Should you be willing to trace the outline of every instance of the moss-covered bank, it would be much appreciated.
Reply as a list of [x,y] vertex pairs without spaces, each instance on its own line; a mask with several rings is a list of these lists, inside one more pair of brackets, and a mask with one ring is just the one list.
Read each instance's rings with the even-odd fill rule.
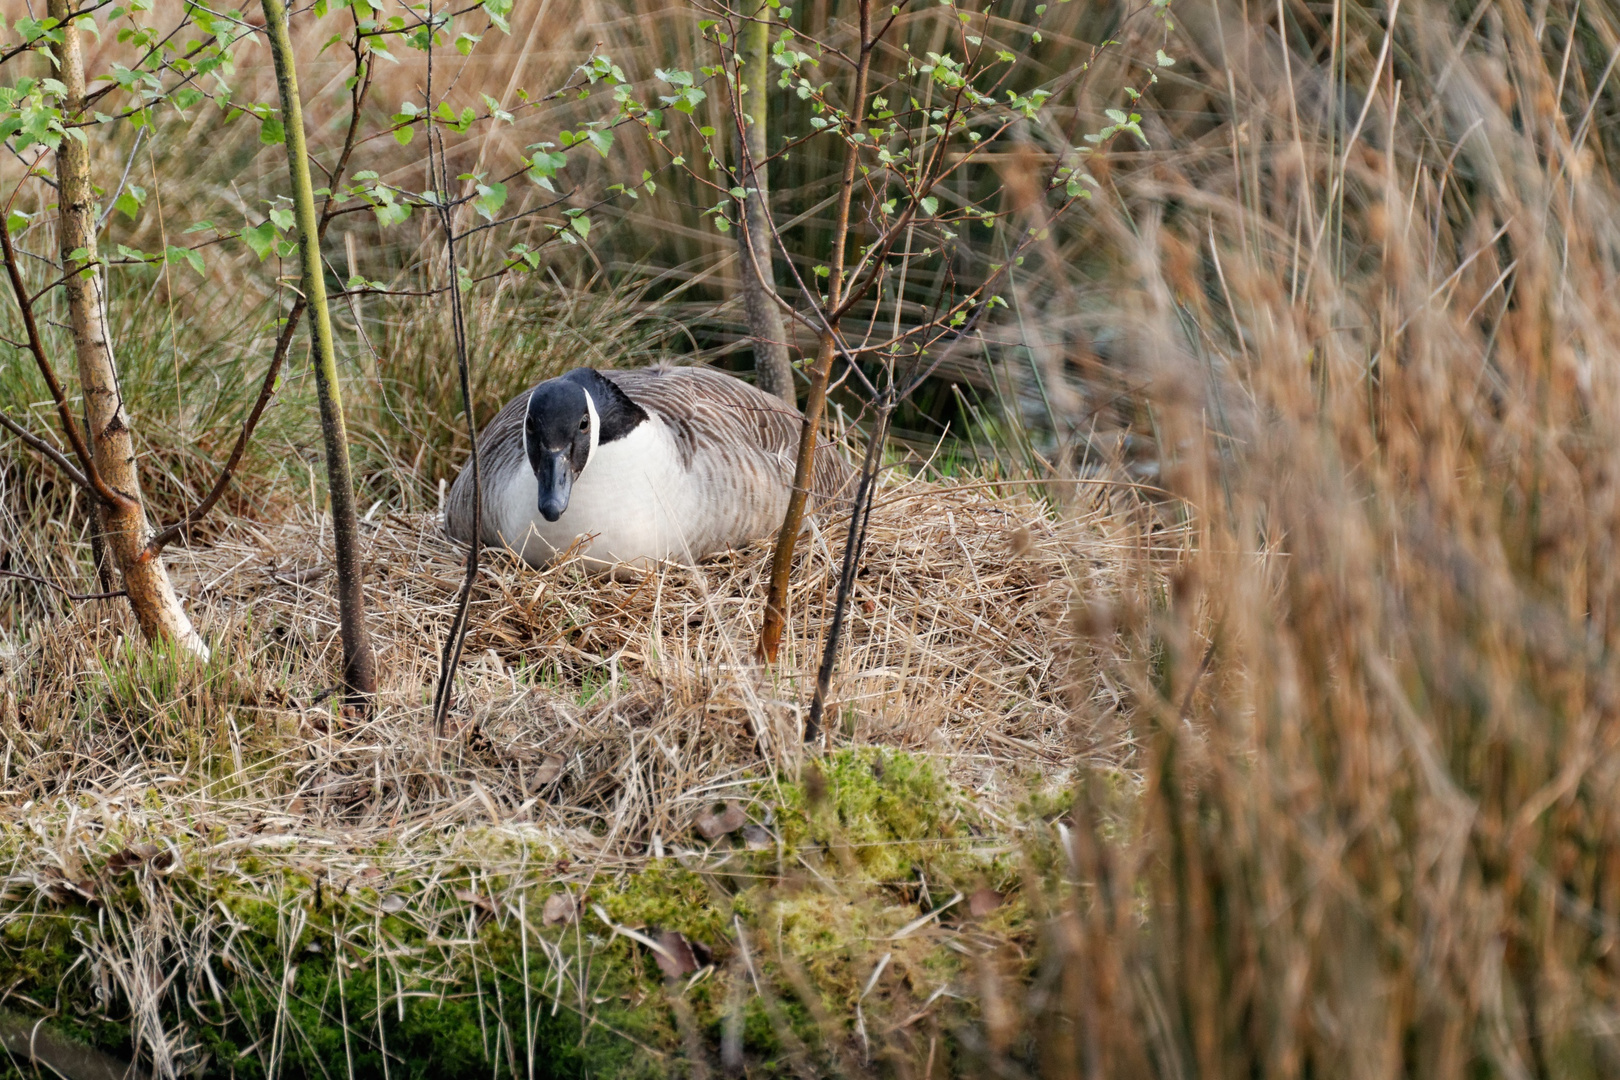
[[226,1077],[668,1076],[682,1073],[694,1059],[747,1061],[753,1076],[868,1061],[896,1036],[936,1023],[937,1007],[970,971],[969,955],[1025,938],[1026,916],[1016,897],[974,917],[964,896],[1010,890],[1025,853],[1003,837],[992,843],[974,802],[920,757],[867,750],[841,752],[810,768],[800,782],[761,783],[747,811],[760,827],[671,845],[667,857],[593,870],[536,830],[487,827],[348,849],[291,833],[253,833],[201,822],[167,823],[81,802],[6,822],[0,840],[13,864],[0,917],[0,972],[8,1009],[123,1059],[139,1058],[181,1074]]

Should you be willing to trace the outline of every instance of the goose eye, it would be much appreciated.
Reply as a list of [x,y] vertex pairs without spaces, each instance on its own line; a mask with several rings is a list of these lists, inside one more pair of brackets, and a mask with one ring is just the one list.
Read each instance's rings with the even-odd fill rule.
[[588,430],[589,424],[589,417],[587,416],[581,419],[579,430],[584,431]]

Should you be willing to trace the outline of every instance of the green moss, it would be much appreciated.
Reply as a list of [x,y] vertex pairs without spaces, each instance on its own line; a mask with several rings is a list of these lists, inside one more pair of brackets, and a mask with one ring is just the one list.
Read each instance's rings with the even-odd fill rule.
[[[1006,875],[1007,844],[983,853],[971,802],[925,759],[862,749],[826,758],[821,779],[787,785],[775,813],[786,854],[735,850],[730,860],[686,867],[675,859],[647,860],[633,872],[591,883],[577,923],[539,925],[559,852],[547,845],[526,846],[506,834],[458,833],[453,857],[438,849],[345,851],[345,864],[433,866],[419,878],[351,877],[337,890],[308,863],[262,851],[233,856],[226,869],[210,861],[224,835],[196,836],[174,873],[118,873],[105,867],[107,855],[138,838],[106,836],[84,872],[94,883],[98,907],[46,888],[0,900],[0,979],[12,990],[8,1006],[47,1016],[64,1033],[126,1060],[135,1054],[128,1002],[93,957],[108,924],[173,927],[170,939],[146,943],[177,969],[157,1008],[165,1029],[187,1031],[196,1075],[227,1077],[492,1077],[533,1075],[544,1077],[660,1077],[679,1073],[692,1036],[716,1059],[728,1011],[743,1001],[742,1034],[752,1076],[770,1076],[835,1067],[827,1042],[852,1039],[857,1000],[869,1026],[910,1017],[940,986],[961,982],[963,961],[928,931],[899,932],[951,894]],[[713,952],[715,970],[667,982],[651,950],[615,926],[647,936],[672,931]],[[1022,934],[1023,906],[1011,903],[979,926],[1007,939]],[[0,825],[0,857],[38,843]],[[504,898],[499,909],[473,902],[484,895]],[[862,996],[881,960],[885,976]],[[584,971],[585,1001],[573,981]],[[964,904],[945,917],[965,918]]]
[[824,849],[841,861],[846,854],[854,859],[864,875],[878,882],[912,881],[921,870],[934,882],[959,877],[964,869],[961,842],[973,839],[960,795],[925,758],[871,748],[841,750],[822,761],[819,780],[811,774],[799,783],[783,785],[784,800],[780,816],[783,839],[792,849]]

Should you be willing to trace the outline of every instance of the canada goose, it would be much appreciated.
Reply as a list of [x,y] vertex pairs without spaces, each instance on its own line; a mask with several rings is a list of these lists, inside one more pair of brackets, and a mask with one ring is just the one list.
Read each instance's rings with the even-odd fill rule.
[[[574,549],[596,568],[617,564],[645,567],[664,559],[687,562],[773,534],[780,526],[786,509],[803,420],[798,409],[730,376],[708,368],[663,366],[606,373],[583,367],[541,383],[511,400],[480,434],[483,500],[482,541],[509,548],[537,568]],[[812,509],[839,495],[851,470],[834,446],[819,446],[812,481]],[[446,504],[446,530],[454,539],[471,542],[474,488],[469,466],[456,477]]]

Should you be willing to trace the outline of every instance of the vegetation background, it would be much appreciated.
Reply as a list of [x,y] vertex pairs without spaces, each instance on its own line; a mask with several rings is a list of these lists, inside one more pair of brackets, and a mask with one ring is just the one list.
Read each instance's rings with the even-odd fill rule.
[[[1055,4],[1040,40],[1015,43],[1027,85],[1054,84],[1117,37],[1051,113],[1060,133],[1078,115],[1090,127],[1159,47],[1177,60],[1138,104],[1146,145],[1119,140],[1089,166],[1100,185],[1084,212],[1057,222],[1009,284],[1009,306],[903,420],[901,436],[920,446],[950,435],[934,469],[1039,492],[1042,521],[1081,526],[1055,574],[1073,595],[1041,616],[1077,658],[1063,692],[1013,703],[1008,715],[1061,707],[1066,760],[993,795],[941,764],[917,732],[860,728],[854,742],[909,747],[920,759],[846,748],[813,769],[781,750],[777,833],[848,871],[832,901],[801,880],[769,903],[732,881],[732,914],[778,916],[763,990],[742,930],[714,914],[710,877],[648,872],[607,924],[730,942],[720,976],[662,997],[663,954],[609,934],[613,998],[651,1000],[660,1020],[632,1032],[693,1072],[1117,1077],[1609,1076],[1620,1070],[1620,782],[1615,651],[1620,642],[1620,368],[1616,368],[1620,11],[1590,0],[1180,2],[1171,33],[1129,4]],[[196,921],[213,894],[140,877],[141,917],[87,951],[75,945],[104,916],[66,885],[153,830],[186,815],[227,819],[207,785],[98,835],[95,858],[66,858],[84,793],[164,759],[204,763],[182,734],[242,695],[106,662],[108,700],[145,701],[120,681],[171,686],[172,710],[128,709],[162,739],[75,735],[50,709],[81,636],[110,652],[116,631],[26,581],[0,586],[9,747],[50,767],[14,777],[12,908],[52,910],[53,939],[8,921],[11,1006],[159,1069],[314,1070],[323,1048],[356,1075],[377,1067],[326,1016],[277,1003],[319,874],[292,858],[243,871],[274,902],[229,940],[272,942],[202,1043],[177,1035],[175,989],[116,974],[162,910],[188,964],[231,952]],[[667,354],[746,366],[734,240],[704,226],[698,196],[672,180],[661,195],[594,206],[590,242],[468,304],[480,419],[517,387],[583,361],[625,366]],[[156,517],[172,517],[206,485],[257,385],[286,269],[222,247],[202,276],[177,265],[120,272],[112,311]],[[444,307],[362,296],[337,308],[363,507],[427,511],[464,454]],[[700,66],[696,11],[687,5],[538,2],[454,65],[457,93],[558,87],[596,44],[629,72]],[[223,124],[205,110],[134,145],[127,129],[96,145],[107,176],[130,166],[146,203],[108,226],[113,239],[152,250],[225,203],[246,215],[279,192],[280,169],[253,124]],[[198,551],[242,522],[283,523],[319,501],[315,418],[296,363],[220,518],[191,538]],[[0,537],[11,565],[63,582],[91,581],[84,508],[43,462],[12,442],[0,472]],[[402,240],[353,215],[326,240],[332,266],[406,287],[436,280],[431,233]],[[771,170],[775,205],[801,219],[790,242],[813,268],[834,163],[808,145]],[[1047,132],[961,182],[983,185],[1038,227]],[[317,145],[340,123],[346,62],[304,29],[304,84]],[[862,923],[893,907],[932,913],[929,878],[962,895],[990,888],[978,922]],[[47,427],[43,389],[15,355],[0,362],[0,408]],[[598,192],[653,165],[622,139],[616,156],[570,164],[578,192]],[[384,993],[379,963],[371,1023],[398,1005],[397,1044],[443,1054],[450,1041]],[[534,871],[448,843],[442,866],[482,866],[505,905]],[[473,910],[447,875],[410,893],[413,911]],[[984,858],[917,867],[970,832],[1002,845]],[[455,172],[520,147],[482,138],[447,147]],[[414,189],[412,148],[382,144],[376,171]],[[536,1047],[525,923],[516,1032]],[[106,1008],[42,1000],[51,985],[106,986]],[[570,97],[535,110],[536,127],[567,127],[592,105]],[[411,94],[417,73],[380,67],[380,111]],[[813,0],[790,17],[823,27],[851,17],[844,0]],[[1008,639],[965,629],[957,645],[997,666]],[[579,1052],[549,1059],[553,1074],[629,1070]],[[637,841],[677,810],[649,795]],[[851,928],[819,951],[804,944],[813,922]],[[510,935],[492,944],[491,980],[521,951]],[[245,639],[237,658],[275,676],[271,653]],[[367,959],[395,958],[379,915]],[[782,1008],[727,1005],[744,984]],[[1012,27],[1032,18],[1022,1],[990,9]],[[970,809],[947,825],[917,809],[930,803]],[[940,31],[919,8],[913,50]],[[277,1017],[253,1043],[240,1016]],[[248,45],[245,82],[270,74]]]

